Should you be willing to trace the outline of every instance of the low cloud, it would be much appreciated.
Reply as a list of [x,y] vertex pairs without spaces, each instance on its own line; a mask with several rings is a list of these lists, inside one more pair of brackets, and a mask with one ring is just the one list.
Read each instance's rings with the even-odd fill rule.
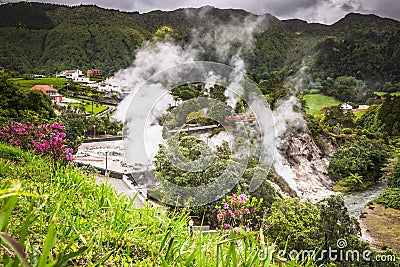
[[43,2],[71,5],[90,4],[94,4],[102,7],[122,10],[127,11],[138,11],[142,13],[154,10],[172,10],[185,7],[199,7],[209,5],[221,8],[228,8],[243,9],[256,14],[260,14],[269,13],[281,19],[297,18],[312,22],[331,24],[342,18],[349,12],[372,13],[383,17],[387,17],[400,20],[400,9],[399,0],[297,0],[267,0],[263,1],[257,0],[169,0],[162,1],[156,0],[121,0],[119,1],[109,0],[37,0]]

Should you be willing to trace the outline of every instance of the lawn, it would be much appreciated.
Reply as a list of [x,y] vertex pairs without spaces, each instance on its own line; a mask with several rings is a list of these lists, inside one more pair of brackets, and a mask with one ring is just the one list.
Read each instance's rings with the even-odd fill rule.
[[366,110],[360,110],[356,112],[353,112],[354,116],[355,114],[356,119],[358,119],[362,116],[368,111]]
[[15,79],[10,79],[22,88],[24,88],[29,89],[35,85],[53,85],[54,88],[59,90],[60,89],[65,85],[66,79],[64,78],[38,78],[30,80],[25,80],[21,78],[13,78]]
[[[93,111],[94,115],[96,115],[104,111],[109,107],[107,106],[97,102],[94,102],[93,105]],[[92,103],[91,101],[79,99],[85,106],[85,112],[88,114],[92,114]],[[81,104],[75,103],[71,103],[70,106],[77,108],[79,108]]]
[[307,107],[306,112],[313,115],[317,113],[320,109],[326,106],[335,105],[341,104],[339,103],[341,102],[332,97],[323,95],[321,94],[306,94],[308,95],[304,95],[304,100],[306,101]]

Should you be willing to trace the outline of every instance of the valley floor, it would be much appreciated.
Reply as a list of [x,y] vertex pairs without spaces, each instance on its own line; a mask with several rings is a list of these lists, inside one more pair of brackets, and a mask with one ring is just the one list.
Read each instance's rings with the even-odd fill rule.
[[386,208],[381,205],[375,204],[366,207],[363,211],[362,215],[360,219],[360,225],[362,229],[362,235],[363,239],[369,242],[373,248],[380,250],[384,250],[389,247],[398,253],[400,252],[400,210],[390,208]]

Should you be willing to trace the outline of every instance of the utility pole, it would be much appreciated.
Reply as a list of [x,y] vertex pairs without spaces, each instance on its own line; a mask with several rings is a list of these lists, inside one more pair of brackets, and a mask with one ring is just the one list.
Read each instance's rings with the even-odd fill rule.
[[106,177],[108,173],[108,151],[105,152],[106,160],[105,175]]

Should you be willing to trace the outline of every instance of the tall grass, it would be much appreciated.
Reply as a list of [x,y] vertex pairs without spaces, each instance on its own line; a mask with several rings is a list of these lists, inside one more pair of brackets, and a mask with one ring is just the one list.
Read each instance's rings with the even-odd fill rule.
[[[63,266],[67,265],[92,266],[297,266],[311,264],[291,261],[281,258],[274,252],[274,245],[264,241],[262,233],[247,233],[238,228],[241,234],[229,233],[204,234],[200,232],[191,236],[188,231],[189,218],[187,213],[167,214],[163,207],[152,207],[148,204],[142,208],[134,207],[133,199],[117,193],[106,184],[96,184],[94,177],[86,176],[73,166],[51,168],[51,163],[46,159],[0,144],[0,187],[7,191],[0,191],[1,199],[9,199],[2,203],[3,211],[11,209],[8,204],[12,196],[12,212],[6,214],[8,221],[4,224],[8,226],[1,231],[14,240],[20,239],[21,249],[24,254],[19,258],[18,253],[12,252],[11,245],[2,238],[2,255],[0,259],[0,265],[17,266],[16,262],[33,266]],[[22,188],[13,191],[19,194],[7,195],[8,190],[19,183]],[[269,253],[266,257],[260,257],[260,250]]]

